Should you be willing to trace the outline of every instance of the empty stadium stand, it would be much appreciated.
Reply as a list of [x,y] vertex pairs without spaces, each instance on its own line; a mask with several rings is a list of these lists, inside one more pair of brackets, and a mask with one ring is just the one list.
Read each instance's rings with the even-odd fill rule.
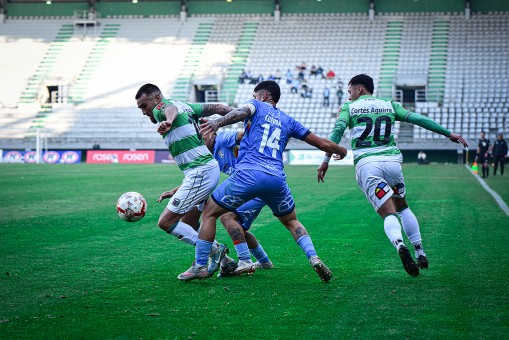
[[[95,139],[105,148],[165,148],[152,125],[136,108],[134,96],[139,86],[149,81],[160,86],[166,96],[189,101],[206,100],[226,102],[234,107],[251,98],[254,84],[239,84],[238,77],[243,69],[266,76],[280,70],[282,95],[279,106],[309,127],[318,135],[326,137],[333,126],[337,109],[335,91],[340,85],[344,92],[342,102],[348,100],[347,83],[354,74],[367,73],[375,79],[376,94],[402,102],[409,108],[428,116],[450,129],[461,133],[474,144],[482,128],[492,135],[498,131],[509,131],[509,12],[473,13],[469,20],[462,12],[378,13],[371,22],[366,13],[302,13],[286,14],[277,22],[271,14],[253,15],[194,15],[181,22],[179,17],[170,15],[145,17],[125,15],[103,17],[96,29],[85,32],[74,28],[72,18],[30,19],[10,19],[0,26],[0,75],[0,148],[31,148],[36,128],[43,130],[50,148],[90,148]],[[398,145],[403,148],[455,148],[440,137],[417,127],[397,123]],[[298,94],[292,94],[285,78],[287,69],[294,70],[302,62],[307,63],[306,82],[313,90],[312,98],[303,98]],[[336,77],[332,80],[307,76],[311,64],[335,71]],[[324,106],[322,93],[325,86],[331,89],[330,106]],[[203,87],[206,97],[199,96]]]

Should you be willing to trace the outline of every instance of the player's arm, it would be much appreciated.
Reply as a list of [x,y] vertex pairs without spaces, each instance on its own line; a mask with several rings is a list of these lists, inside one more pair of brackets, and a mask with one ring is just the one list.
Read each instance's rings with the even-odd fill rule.
[[233,124],[244,120],[252,115],[255,110],[254,105],[248,104],[240,108],[234,109],[229,112],[224,116],[214,120],[208,120],[203,122],[200,126],[201,131],[204,136],[215,133],[219,128],[224,126]]
[[222,104],[203,104],[202,107],[202,116],[205,117],[210,116],[216,114],[223,116],[224,116],[228,113],[234,109],[230,107]]
[[[333,130],[330,135],[329,139],[337,144],[339,144],[345,131],[347,127],[347,120],[349,116],[347,109],[343,112],[343,108],[341,106],[339,116],[335,123]],[[330,160],[333,154],[327,151],[322,162],[316,171],[318,172],[317,177],[318,182],[324,182],[324,178],[326,174]],[[337,159],[344,158],[342,157]]]
[[448,138],[455,143],[461,143],[465,148],[469,146],[461,135],[453,133],[431,119],[427,117],[414,112],[409,111],[404,109],[398,104],[393,104],[396,114],[396,119],[403,121],[422,127],[428,130],[444,136]]
[[159,203],[165,199],[170,198],[175,194],[180,187],[180,185],[171,190],[163,192],[157,200]]
[[336,143],[328,139],[320,137],[313,133],[309,133],[304,140],[307,143],[327,153],[340,155],[340,159],[345,157],[348,151],[343,147],[340,146]]
[[172,125],[178,114],[178,110],[176,106],[172,105],[169,105],[164,108],[164,116],[167,118],[163,121],[162,121],[157,130],[159,134],[163,135],[169,132],[172,126]]

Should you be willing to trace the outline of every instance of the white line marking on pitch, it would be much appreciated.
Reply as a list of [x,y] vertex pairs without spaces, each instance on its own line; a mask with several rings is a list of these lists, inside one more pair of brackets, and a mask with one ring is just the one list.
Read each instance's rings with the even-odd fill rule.
[[508,206],[500,196],[500,195],[491,189],[482,178],[475,174],[467,164],[465,164],[466,167],[470,172],[479,182],[488,193],[492,196],[503,211],[509,216],[509,208]]

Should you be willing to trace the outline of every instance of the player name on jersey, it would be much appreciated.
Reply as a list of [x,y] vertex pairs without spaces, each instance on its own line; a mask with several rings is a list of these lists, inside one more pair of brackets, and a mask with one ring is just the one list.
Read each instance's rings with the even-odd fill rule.
[[351,111],[349,111],[353,114],[360,114],[387,113],[393,113],[395,112],[391,109],[387,108],[377,108],[375,107],[367,108],[363,107],[365,108],[351,108]]

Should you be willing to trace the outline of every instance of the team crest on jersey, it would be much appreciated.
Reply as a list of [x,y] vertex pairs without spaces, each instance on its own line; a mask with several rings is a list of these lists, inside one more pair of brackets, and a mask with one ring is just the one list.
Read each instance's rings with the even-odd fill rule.
[[173,206],[178,207],[180,205],[181,201],[179,199],[175,198],[172,203]]
[[377,186],[375,190],[375,195],[378,199],[382,199],[390,190],[390,188],[388,184],[384,182],[380,182]]
[[392,188],[395,194],[399,194],[403,191],[402,189],[404,188],[404,184],[403,183],[399,183],[395,185],[394,184],[393,188]]

